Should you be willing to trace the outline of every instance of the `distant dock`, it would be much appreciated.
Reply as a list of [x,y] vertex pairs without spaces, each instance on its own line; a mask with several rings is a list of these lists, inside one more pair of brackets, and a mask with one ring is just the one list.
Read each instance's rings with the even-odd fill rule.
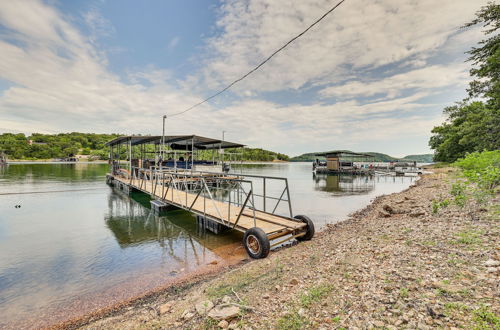
[[[327,161],[320,161],[318,158],[313,164],[313,173],[341,174],[362,175],[367,175],[374,174],[374,170],[373,166],[368,164],[375,158],[371,155],[346,151],[332,151],[323,153],[315,154],[319,157],[325,157]],[[368,163],[365,165],[359,165],[354,162],[363,162]]]
[[418,175],[423,173],[422,168],[418,167],[416,162],[373,162],[374,158],[372,155],[352,152],[348,151],[333,151],[329,152],[316,154],[319,157],[326,157],[325,161],[317,159],[313,164],[312,170],[314,174],[318,173],[329,174],[367,175],[379,174],[400,176],[398,175]]

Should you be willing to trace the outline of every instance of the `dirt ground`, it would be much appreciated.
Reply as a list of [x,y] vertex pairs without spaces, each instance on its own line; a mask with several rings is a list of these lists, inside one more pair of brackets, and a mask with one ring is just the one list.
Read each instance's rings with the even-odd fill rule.
[[434,173],[425,175],[406,191],[377,198],[373,203],[344,222],[329,226],[312,240],[271,253],[268,258],[228,267],[220,272],[162,292],[135,302],[85,324],[73,324],[71,328],[80,327],[84,329],[215,329],[219,328],[242,329],[385,329],[473,328],[482,329],[499,329],[499,286],[500,262],[498,195],[487,206],[470,203],[463,209],[451,202],[436,206],[436,201],[453,200],[449,193],[454,174],[451,169],[437,169]]

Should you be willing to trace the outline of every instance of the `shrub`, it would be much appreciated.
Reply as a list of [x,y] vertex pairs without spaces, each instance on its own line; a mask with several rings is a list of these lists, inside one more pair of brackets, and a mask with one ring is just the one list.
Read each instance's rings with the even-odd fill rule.
[[462,159],[460,159],[454,163],[455,165],[463,170],[463,174],[467,179],[469,181],[477,184],[480,188],[492,191],[496,189],[500,184],[500,150],[496,150],[494,151],[486,151],[479,153],[477,152],[469,154]]

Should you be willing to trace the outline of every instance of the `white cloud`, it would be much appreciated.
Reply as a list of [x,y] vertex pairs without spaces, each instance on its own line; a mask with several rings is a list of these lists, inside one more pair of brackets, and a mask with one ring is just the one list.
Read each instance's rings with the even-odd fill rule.
[[[455,34],[459,26],[470,20],[483,1],[429,0],[387,0],[383,1],[361,0],[349,0],[340,6],[328,17],[274,58],[261,70],[239,85],[240,90],[274,91],[286,89],[296,89],[308,84],[323,80],[341,82],[357,70],[374,69],[381,66],[402,61],[414,61],[408,64],[423,66],[424,60],[446,43],[449,38]],[[328,0],[316,0],[291,3],[285,0],[250,0],[224,1],[217,24],[222,33],[208,41],[208,46],[212,54],[207,61],[206,82],[216,87],[228,83],[247,71],[307,26],[334,4]]]
[[104,17],[102,15],[97,7],[92,7],[90,10],[83,14],[83,18],[86,24],[89,28],[91,32],[91,41],[95,43],[98,38],[110,36],[115,33],[115,29],[111,22]]
[[323,97],[351,98],[360,97],[368,97],[381,94],[389,98],[393,98],[400,95],[403,92],[411,89],[424,90],[434,90],[438,88],[453,86],[463,86],[469,78],[468,73],[467,66],[462,63],[453,63],[447,66],[441,65],[433,65],[399,74],[394,75],[380,80],[362,81],[362,78],[357,81],[350,81],[341,85],[326,87],[318,92]]
[[[292,154],[314,150],[341,148],[367,150],[371,142],[383,146],[378,151],[401,153],[427,152],[426,142],[430,128],[441,120],[439,113],[444,104],[424,104],[423,99],[456,88],[463,82],[463,65],[454,64],[425,66],[430,53],[445,44],[453,30],[469,18],[478,5],[463,1],[381,1],[349,0],[323,24],[270,62],[262,71],[251,77],[238,87],[244,99],[222,107],[217,105],[225,96],[210,104],[205,104],[184,115],[167,119],[167,132],[220,136],[222,129],[227,131],[227,139]],[[193,93],[192,83],[197,77],[177,82],[172,72],[152,65],[140,70],[127,72],[127,81],[122,80],[108,69],[106,57],[93,38],[83,34],[62,13],[40,1],[0,1],[0,23],[6,29],[0,36],[0,78],[12,83],[0,96],[0,130],[51,133],[65,131],[109,132],[157,134],[161,131],[161,115],[181,111],[202,99]],[[210,53],[205,79],[214,86],[235,78],[324,12],[331,2],[323,0],[302,1],[291,5],[281,0],[252,0],[247,2],[233,1],[224,3],[217,23],[224,33],[208,42]],[[300,104],[285,105],[257,98],[260,91],[295,89],[308,83],[323,86],[322,96],[346,97],[334,104],[307,102]],[[405,73],[395,72],[378,82],[374,79],[361,79],[356,71],[367,67],[374,68],[392,62],[405,62]],[[422,141],[422,150],[401,150],[391,143],[402,136]],[[86,17],[87,22],[101,22],[105,27],[107,21],[96,13],[89,12]],[[355,100],[359,95],[375,96],[384,96],[365,104]],[[451,38],[455,44],[448,51],[466,41],[456,34]],[[412,93],[401,93],[402,89],[412,89]],[[337,83],[348,80],[345,85]]]

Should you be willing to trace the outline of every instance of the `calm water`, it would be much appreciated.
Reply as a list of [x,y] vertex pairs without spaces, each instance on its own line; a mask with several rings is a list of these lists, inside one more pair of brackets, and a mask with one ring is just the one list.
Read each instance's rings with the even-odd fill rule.
[[[162,286],[184,275],[208,266],[212,261],[227,257],[229,253],[241,254],[243,249],[239,244],[241,234],[230,232],[220,235],[199,231],[194,216],[182,210],[168,212],[160,217],[150,213],[148,197],[140,193],[127,196],[112,190],[104,182],[108,166],[103,164],[14,164],[0,169],[0,328],[29,328],[67,319],[143,293]],[[364,207],[376,196],[406,189],[416,179],[408,177],[363,177],[312,175],[311,164],[293,163],[289,164],[247,165],[237,170],[246,173],[289,177],[294,214],[305,214],[312,218],[318,226],[345,219],[349,213]]]

